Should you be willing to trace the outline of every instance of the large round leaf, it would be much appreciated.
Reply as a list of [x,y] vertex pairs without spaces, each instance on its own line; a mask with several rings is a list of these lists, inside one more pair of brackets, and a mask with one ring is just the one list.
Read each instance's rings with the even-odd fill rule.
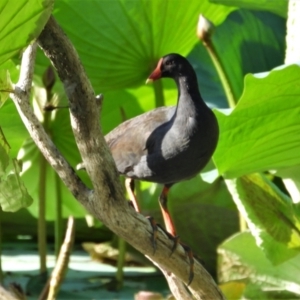
[[78,52],[86,70],[97,92],[102,92],[106,90],[132,87],[142,83],[162,55],[175,52],[187,55],[197,41],[196,34],[196,27],[199,14],[204,14],[216,24],[220,24],[233,9],[225,6],[211,4],[207,1],[166,1],[156,0],[148,1],[114,0],[109,2],[105,1],[77,1],[64,0],[56,2],[54,12],[55,16],[74,44]]
[[227,116],[219,112],[217,114],[221,133],[218,146],[214,156],[214,159],[220,173],[229,178],[232,178],[258,171],[264,171],[284,168],[300,164],[300,106],[299,102],[300,86],[297,84],[300,77],[300,67],[296,64],[279,69],[273,70],[269,73],[253,75],[247,75],[245,79],[245,87],[243,95],[237,106],[231,114]]
[[285,17],[287,16],[287,13],[288,1],[284,0],[269,1],[267,0],[225,0],[227,1],[221,0],[210,0],[211,2],[216,4],[218,3],[224,5],[243,8],[246,8],[250,10],[260,10],[269,11],[274,13],[280,16]]
[[[14,104],[11,100],[7,100],[1,107],[0,114],[0,126],[9,144],[10,148],[9,154],[11,158],[15,158],[20,148],[24,141],[29,135],[20,117]],[[12,82],[17,82],[19,74],[17,67],[11,60],[7,60],[4,64],[2,64],[3,69],[8,71],[10,75]]]
[[29,135],[22,121],[19,116],[15,106],[12,101],[7,101],[1,109],[0,127],[1,127],[6,137],[11,148],[9,154],[12,158],[16,157],[18,152],[24,141]]

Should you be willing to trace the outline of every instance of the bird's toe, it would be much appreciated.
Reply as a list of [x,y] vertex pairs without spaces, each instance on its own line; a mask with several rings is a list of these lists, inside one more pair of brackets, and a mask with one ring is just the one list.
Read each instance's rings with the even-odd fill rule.
[[153,231],[152,234],[151,238],[151,242],[153,249],[153,253],[154,255],[157,247],[156,239],[157,241],[157,235],[158,229],[157,224],[153,217],[149,216],[147,218],[149,221],[151,225]]

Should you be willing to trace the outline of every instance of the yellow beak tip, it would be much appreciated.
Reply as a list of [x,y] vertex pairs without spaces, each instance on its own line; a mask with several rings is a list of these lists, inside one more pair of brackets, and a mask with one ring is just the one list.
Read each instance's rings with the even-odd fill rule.
[[146,84],[152,83],[153,81],[154,80],[149,78],[146,80]]

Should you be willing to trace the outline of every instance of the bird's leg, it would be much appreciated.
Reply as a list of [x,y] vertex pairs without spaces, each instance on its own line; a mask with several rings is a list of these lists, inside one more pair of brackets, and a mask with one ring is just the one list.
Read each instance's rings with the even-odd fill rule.
[[[171,185],[164,185],[164,186],[159,198],[159,202],[167,232],[171,235],[169,237],[173,240],[174,244],[171,251],[171,256],[176,249],[176,248],[179,242],[179,238],[176,234],[176,232],[175,227],[167,206],[168,195]],[[190,248],[184,244],[180,243],[184,249],[189,259],[190,267],[190,272],[189,276],[188,285],[192,282],[194,275],[194,261],[193,254]]]
[[171,251],[171,255],[175,250],[177,246],[179,241],[179,237],[176,234],[176,232],[174,224],[168,209],[167,205],[168,195],[171,185],[164,185],[163,189],[159,197],[159,202],[163,217],[166,229],[166,230],[169,234],[169,237],[173,240],[174,244]]
[[125,181],[125,185],[127,193],[130,199],[131,200],[135,210],[140,213],[140,208],[136,197],[134,193],[135,183],[134,185],[134,180],[131,178],[126,178]]
[[163,189],[159,197],[159,202],[160,206],[163,216],[164,221],[166,228],[167,231],[175,237],[176,235],[175,227],[169,212],[167,205],[167,199],[168,195],[171,185],[164,185]]
[[[125,183],[126,190],[131,201],[133,205],[135,210],[139,213],[140,213],[140,208],[136,197],[134,191],[135,187],[134,180],[130,178],[126,178]],[[152,235],[151,241],[154,253],[155,253],[157,247],[156,246],[157,233],[158,229],[157,230],[157,225],[153,217],[147,217],[152,227],[153,232]]]

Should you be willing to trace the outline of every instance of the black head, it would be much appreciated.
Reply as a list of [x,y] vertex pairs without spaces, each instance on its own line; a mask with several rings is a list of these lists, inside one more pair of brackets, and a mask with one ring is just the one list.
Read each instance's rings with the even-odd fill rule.
[[148,81],[153,81],[163,77],[175,78],[183,75],[187,75],[191,72],[195,73],[194,72],[191,65],[190,64],[187,59],[182,56],[178,54],[168,54],[160,59],[155,69],[148,78],[147,82]]

